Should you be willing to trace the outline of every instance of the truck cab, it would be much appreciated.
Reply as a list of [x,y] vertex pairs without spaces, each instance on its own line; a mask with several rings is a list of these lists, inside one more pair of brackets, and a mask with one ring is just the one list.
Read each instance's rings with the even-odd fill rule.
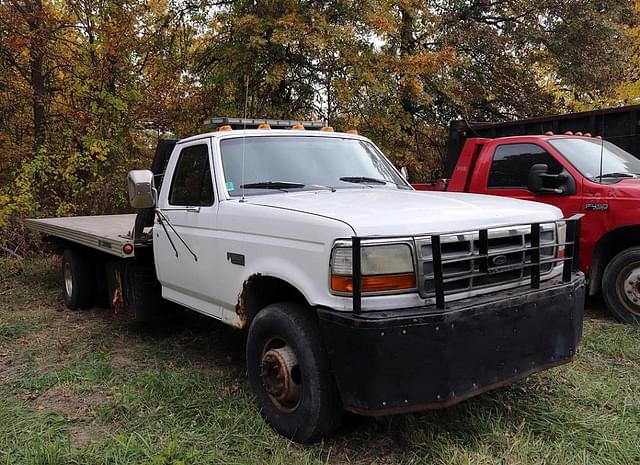
[[589,293],[593,295],[601,291],[608,308],[621,322],[640,323],[640,160],[611,142],[580,133],[576,134],[554,135],[550,132],[545,135],[529,135],[492,138],[467,137],[446,189],[453,192],[468,192],[540,202],[556,206],[566,215],[583,214],[580,248],[580,268],[589,278]]

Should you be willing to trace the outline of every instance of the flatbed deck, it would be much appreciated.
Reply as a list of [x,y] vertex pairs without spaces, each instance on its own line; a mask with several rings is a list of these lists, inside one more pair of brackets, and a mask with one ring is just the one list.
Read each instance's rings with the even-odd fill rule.
[[25,220],[26,225],[30,228],[43,234],[43,236],[59,238],[82,245],[113,255],[124,258],[133,257],[134,253],[126,254],[122,248],[127,244],[134,246],[133,232],[136,214],[121,214],[116,215],[81,216],[37,219],[29,219]]

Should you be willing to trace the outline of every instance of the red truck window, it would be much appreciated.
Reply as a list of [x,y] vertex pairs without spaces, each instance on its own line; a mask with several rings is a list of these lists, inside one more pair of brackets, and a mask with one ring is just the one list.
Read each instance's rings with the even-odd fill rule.
[[527,189],[528,174],[531,167],[536,164],[547,164],[549,174],[557,174],[562,171],[562,167],[558,161],[541,147],[535,144],[525,143],[518,144],[506,144],[498,146],[495,150],[489,174],[488,183],[487,188],[520,188]]

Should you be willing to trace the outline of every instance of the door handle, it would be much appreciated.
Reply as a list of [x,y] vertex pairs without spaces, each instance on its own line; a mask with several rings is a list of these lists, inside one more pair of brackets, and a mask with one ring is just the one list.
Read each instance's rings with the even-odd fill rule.
[[183,208],[177,207],[179,208],[168,208],[160,209],[164,212],[180,211],[184,211],[194,213],[199,213],[200,209],[200,207],[181,207]]

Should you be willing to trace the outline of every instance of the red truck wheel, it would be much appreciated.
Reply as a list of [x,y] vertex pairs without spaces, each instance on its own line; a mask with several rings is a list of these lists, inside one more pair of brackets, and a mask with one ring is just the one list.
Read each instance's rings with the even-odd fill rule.
[[259,312],[252,322],[247,336],[247,370],[249,380],[262,416],[276,431],[294,441],[302,443],[317,442],[332,432],[340,423],[343,411],[331,368],[313,310],[301,304],[290,302],[269,305]]
[[603,278],[603,296],[608,308],[620,322],[629,323],[640,324],[640,247],[632,247],[621,252],[610,261],[605,270]]

